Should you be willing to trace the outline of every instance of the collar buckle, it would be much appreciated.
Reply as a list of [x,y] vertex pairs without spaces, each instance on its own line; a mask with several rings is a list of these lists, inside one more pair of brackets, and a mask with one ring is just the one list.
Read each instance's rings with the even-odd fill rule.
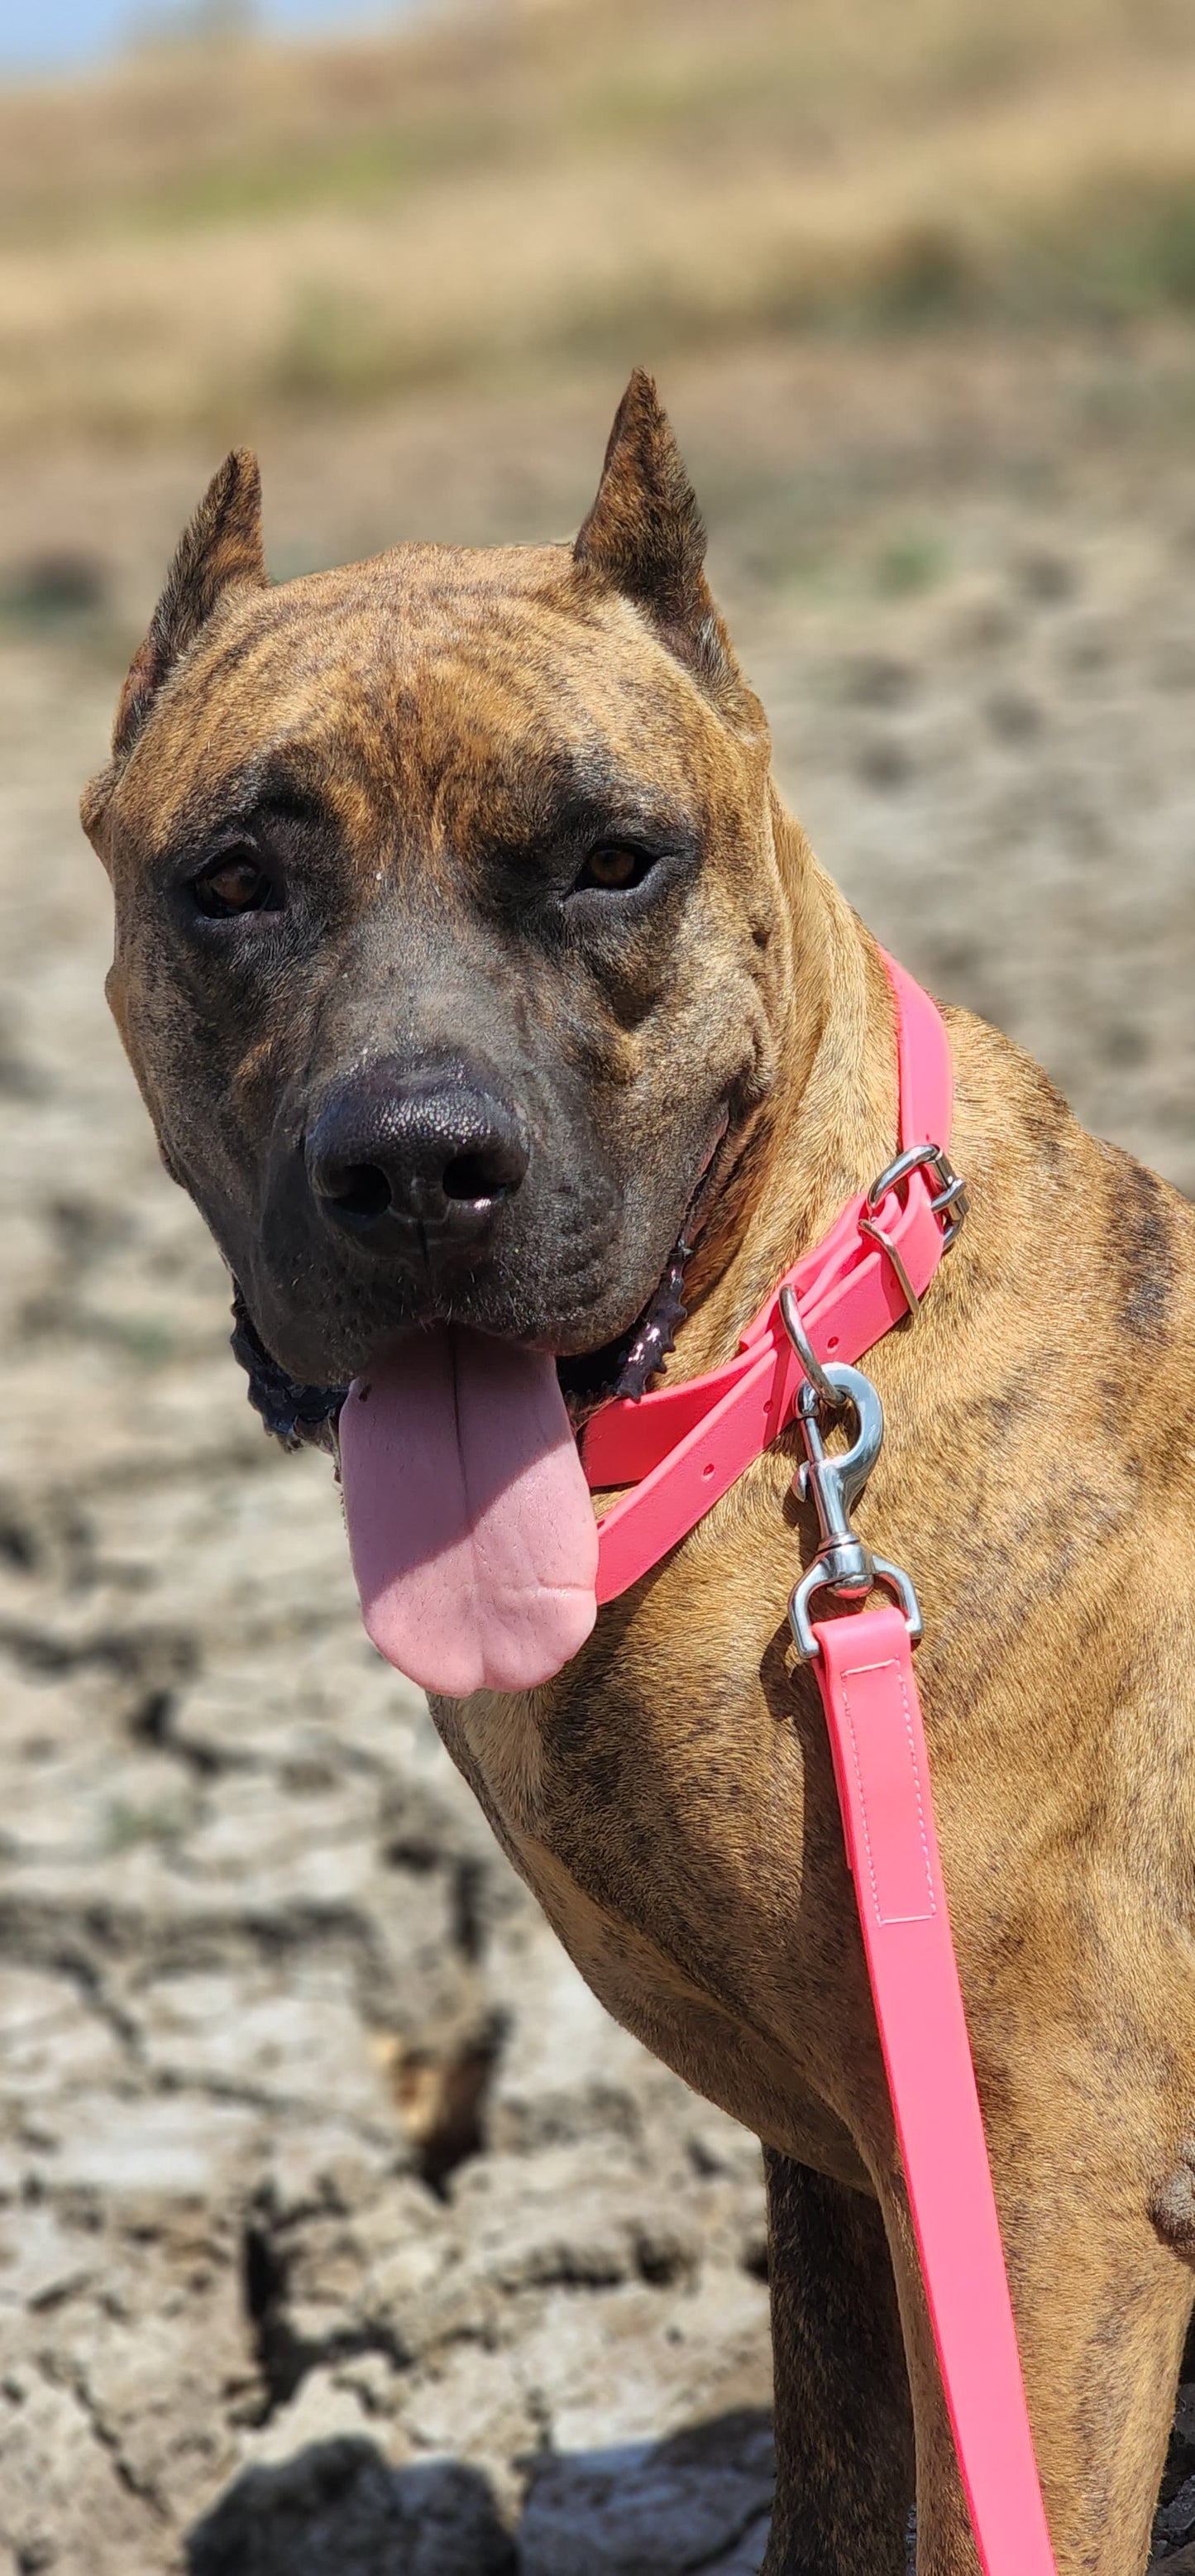
[[910,1314],[917,1314],[921,1302],[893,1235],[877,1222],[876,1212],[889,1192],[901,1189],[915,1170],[931,1171],[938,1187],[930,1202],[931,1212],[941,1219],[943,1250],[950,1249],[970,1208],[964,1180],[955,1171],[944,1149],[932,1143],[907,1148],[873,1181],[867,1193],[865,1208],[859,1219],[860,1230],[882,1250],[894,1272]]
[[952,1244],[970,1210],[965,1181],[955,1170],[945,1149],[931,1142],[909,1147],[891,1162],[871,1184],[866,1195],[867,1217],[872,1219],[883,1200],[890,1191],[901,1186],[915,1170],[924,1169],[931,1171],[939,1187],[930,1202],[932,1212],[943,1218],[943,1244],[946,1249]]

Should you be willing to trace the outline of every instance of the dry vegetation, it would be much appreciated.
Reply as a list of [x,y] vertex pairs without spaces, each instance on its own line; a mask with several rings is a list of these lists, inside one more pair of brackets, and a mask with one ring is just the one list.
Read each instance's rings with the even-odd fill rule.
[[660,358],[762,334],[1132,318],[1195,303],[1195,12],[1177,0],[920,0],[603,0],[603,5],[485,9],[387,40],[287,50],[255,42],[137,58],[89,84],[10,93],[0,100],[0,427],[10,443],[51,430],[222,433],[248,412],[360,401],[422,385],[560,365],[581,352]]

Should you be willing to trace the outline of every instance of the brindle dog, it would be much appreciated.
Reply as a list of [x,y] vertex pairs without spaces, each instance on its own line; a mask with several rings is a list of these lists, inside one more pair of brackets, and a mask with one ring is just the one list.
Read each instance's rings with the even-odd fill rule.
[[[84,821],[115,885],[117,933],[109,996],[171,1173],[193,1194],[242,1288],[244,1346],[301,1429],[398,1329],[446,1318],[554,1356],[578,1408],[617,1384],[680,1237],[694,1236],[669,1379],[722,1361],[780,1273],[896,1149],[892,1002],[874,943],[818,866],[770,781],[767,731],[705,586],[700,518],[651,381],[637,374],[619,410],[597,499],[576,543],[485,552],[412,544],[353,568],[266,587],[254,461],[230,457],[188,529],[120,704],[111,763],[85,792]],[[927,1619],[919,1661],[944,1857],[1041,2471],[1060,2576],[1142,2570],[1193,2289],[1195,2163],[1195,1215],[1163,1182],[1082,1131],[1038,1067],[986,1025],[949,1011],[957,1090],[953,1152],[973,1208],[920,1313],[872,1353],[889,1435],[858,1520],[869,1541],[915,1573]],[[786,1437],[653,1573],[601,1615],[590,1641],[546,1688],[435,1702],[445,1742],[575,1961],[613,2015],[764,2141],[770,2209],[779,2481],[767,2576],[900,2576],[915,2483],[919,2576],[961,2576],[977,2566],[937,2380],[815,1687],[790,1654],[785,1599],[815,1540]]]

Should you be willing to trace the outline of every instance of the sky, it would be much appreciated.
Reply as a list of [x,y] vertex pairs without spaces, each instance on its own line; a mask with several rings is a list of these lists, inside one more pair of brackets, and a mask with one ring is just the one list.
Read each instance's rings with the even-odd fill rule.
[[[62,71],[100,61],[121,48],[132,31],[145,26],[184,27],[198,15],[195,0],[113,0],[0,0],[0,75]],[[337,8],[334,0],[252,0],[252,18],[266,27],[298,33],[368,24],[413,14],[420,0],[363,0],[350,0]],[[227,14],[249,14],[233,0],[223,0]],[[207,0],[208,19],[218,11],[222,0]]]

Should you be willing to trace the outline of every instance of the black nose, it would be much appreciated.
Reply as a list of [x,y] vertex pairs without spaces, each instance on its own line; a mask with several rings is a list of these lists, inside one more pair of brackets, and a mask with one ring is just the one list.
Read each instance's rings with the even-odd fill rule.
[[360,1071],[326,1102],[308,1135],[304,1152],[311,1189],[322,1214],[373,1250],[402,1253],[418,1243],[423,1251],[473,1250],[489,1228],[499,1205],[519,1189],[529,1164],[526,1131],[520,1112],[460,1064],[413,1070],[382,1061]]

